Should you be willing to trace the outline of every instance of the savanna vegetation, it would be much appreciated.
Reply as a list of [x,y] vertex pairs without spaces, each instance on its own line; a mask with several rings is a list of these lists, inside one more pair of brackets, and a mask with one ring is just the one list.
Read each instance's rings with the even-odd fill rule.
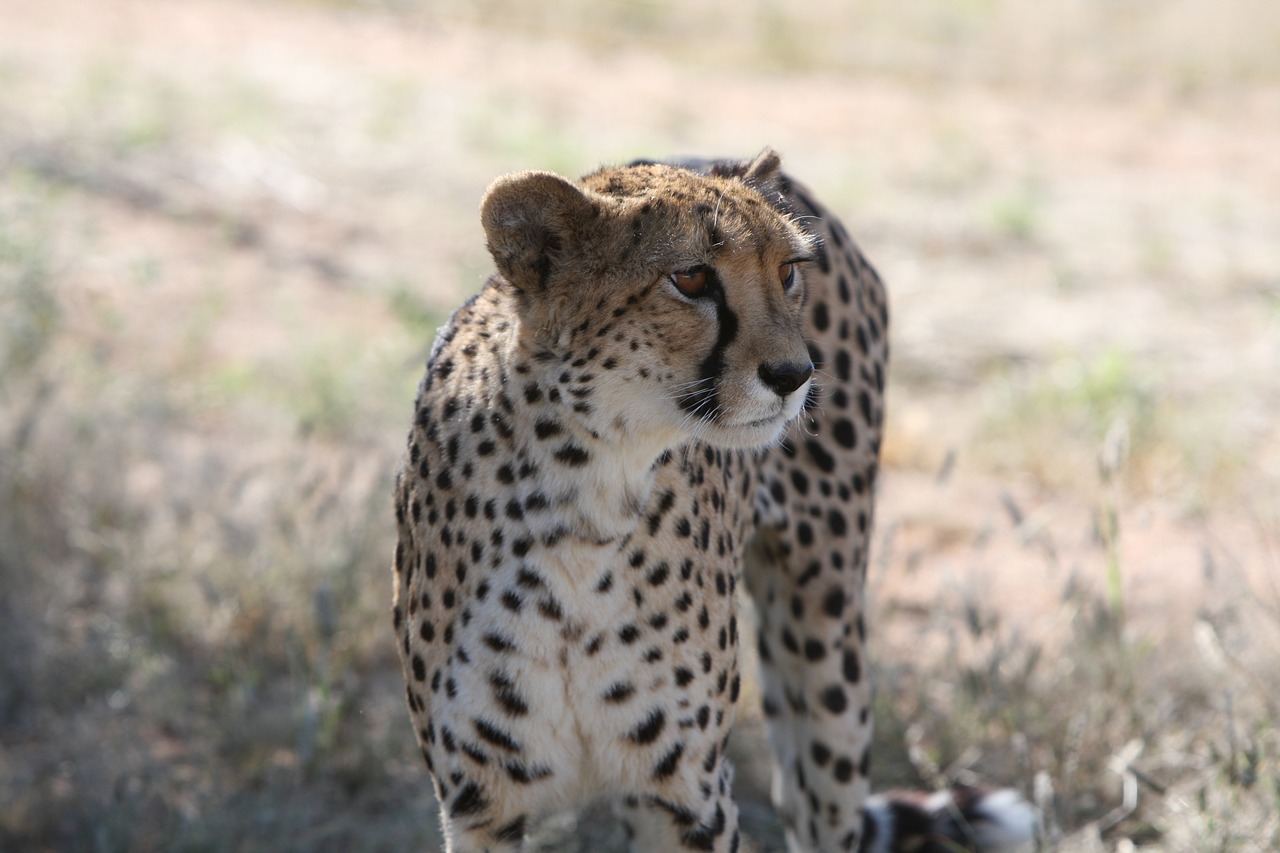
[[[937,786],[954,780],[1018,787],[1041,806],[1051,850],[1257,853],[1280,849],[1280,50],[1280,9],[1244,0],[809,2],[324,0],[0,0],[0,851],[435,850],[440,841],[427,778],[413,744],[390,629],[391,486],[421,366],[436,328],[489,267],[474,210],[493,176],[525,167],[583,173],[601,162],[679,153],[751,155],[767,143],[846,220],[891,287],[894,361],[872,576],[879,784]],[[739,797],[753,850],[779,851],[755,692],[747,686],[736,745]],[[617,828],[593,815],[553,820],[537,837],[541,850],[619,850]]]

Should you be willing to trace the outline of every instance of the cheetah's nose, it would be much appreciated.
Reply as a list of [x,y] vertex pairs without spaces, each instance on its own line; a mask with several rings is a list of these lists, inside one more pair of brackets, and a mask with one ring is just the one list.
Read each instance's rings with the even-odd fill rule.
[[780,396],[785,396],[796,390],[812,375],[815,366],[807,361],[802,363],[763,363],[759,365],[758,374],[764,384]]

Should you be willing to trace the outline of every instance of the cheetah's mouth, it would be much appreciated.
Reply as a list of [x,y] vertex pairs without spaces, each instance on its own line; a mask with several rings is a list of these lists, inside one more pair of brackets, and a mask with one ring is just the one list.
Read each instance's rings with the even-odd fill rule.
[[714,422],[709,424],[711,431],[706,440],[712,443],[734,448],[751,449],[769,446],[779,439],[796,415],[785,407],[763,417],[737,422]]
[[730,425],[730,428],[750,429],[766,427],[772,425],[779,426],[784,422],[790,419],[785,410],[756,420],[749,421],[741,424]]

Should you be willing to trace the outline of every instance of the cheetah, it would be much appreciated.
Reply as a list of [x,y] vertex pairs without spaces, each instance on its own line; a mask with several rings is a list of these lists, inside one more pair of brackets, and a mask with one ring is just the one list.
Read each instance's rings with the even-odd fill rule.
[[397,485],[393,617],[417,739],[436,790],[449,853],[516,851],[539,816],[601,798],[612,800],[637,851],[737,851],[740,837],[725,748],[740,690],[738,586],[744,581],[754,603],[763,699],[775,761],[774,795],[792,851],[1015,850],[1032,834],[1032,811],[1013,792],[869,796],[870,692],[864,648],[863,594],[883,419],[888,317],[885,289],[842,225],[781,169],[779,155],[768,149],[750,161],[645,161],[601,169],[575,182],[543,171],[498,178],[482,198],[481,220],[497,272],[442,328],[429,356]]

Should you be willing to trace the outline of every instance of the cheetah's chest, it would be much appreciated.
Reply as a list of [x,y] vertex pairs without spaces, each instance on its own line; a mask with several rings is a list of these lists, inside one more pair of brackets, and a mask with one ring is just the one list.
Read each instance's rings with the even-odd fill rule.
[[547,789],[570,785],[560,796],[595,795],[653,777],[655,762],[678,777],[679,761],[661,762],[662,755],[708,755],[728,728],[739,682],[736,658],[738,631],[735,599],[740,513],[718,494],[689,484],[686,475],[661,477],[634,533],[616,542],[597,544],[568,539],[549,546],[536,542],[518,558],[494,566],[468,585],[441,669],[445,687],[432,712],[454,731],[471,735],[463,746],[518,759],[525,775],[540,775]]

